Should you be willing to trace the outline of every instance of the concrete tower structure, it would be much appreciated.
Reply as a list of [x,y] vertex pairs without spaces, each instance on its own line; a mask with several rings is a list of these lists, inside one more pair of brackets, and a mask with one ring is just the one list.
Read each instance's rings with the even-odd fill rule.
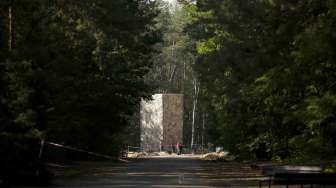
[[183,127],[183,94],[157,94],[153,96],[153,101],[142,101],[140,109],[141,143],[141,147],[146,151],[161,151],[162,149],[167,150],[171,149],[171,146],[175,146],[178,142],[182,143]]

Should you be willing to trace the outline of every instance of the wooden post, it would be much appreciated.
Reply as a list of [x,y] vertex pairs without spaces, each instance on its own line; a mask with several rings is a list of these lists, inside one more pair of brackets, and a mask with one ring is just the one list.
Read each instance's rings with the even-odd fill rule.
[[38,158],[38,164],[39,162],[36,173],[36,177],[39,178],[40,174],[40,170],[42,162],[42,155],[45,141],[42,139],[40,143],[40,148]]

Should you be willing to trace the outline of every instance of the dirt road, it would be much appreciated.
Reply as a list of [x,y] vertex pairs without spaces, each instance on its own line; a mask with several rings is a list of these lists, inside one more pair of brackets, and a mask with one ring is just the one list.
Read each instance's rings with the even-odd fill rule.
[[251,169],[248,164],[233,162],[214,162],[202,161],[196,158],[157,158],[143,159],[126,163],[81,163],[81,165],[76,165],[67,170],[67,176],[61,175],[57,176],[51,187],[63,188],[67,187],[76,188],[100,188],[123,187],[189,187],[193,188],[214,187],[258,187],[258,179],[262,178],[259,172]]

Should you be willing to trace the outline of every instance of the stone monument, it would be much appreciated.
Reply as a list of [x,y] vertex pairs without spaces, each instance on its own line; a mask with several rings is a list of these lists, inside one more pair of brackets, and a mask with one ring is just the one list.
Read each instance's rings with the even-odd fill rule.
[[145,151],[154,152],[163,150],[169,150],[176,145],[177,142],[182,143],[183,127],[183,94],[153,94],[153,100],[149,101],[141,101],[140,110],[140,116],[141,138],[141,146]]

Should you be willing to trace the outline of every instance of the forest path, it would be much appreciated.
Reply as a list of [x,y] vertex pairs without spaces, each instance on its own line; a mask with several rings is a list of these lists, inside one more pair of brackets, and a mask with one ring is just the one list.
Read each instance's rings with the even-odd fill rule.
[[140,159],[126,163],[81,163],[69,168],[72,173],[67,172],[68,176],[62,175],[57,175],[53,183],[54,185],[48,187],[63,188],[67,187],[80,188],[99,188],[122,187],[190,187],[194,188],[213,187],[258,187],[258,180],[264,178],[259,171],[251,169],[248,164],[233,162],[217,162],[203,161],[194,157],[177,157],[173,158],[150,158]]

